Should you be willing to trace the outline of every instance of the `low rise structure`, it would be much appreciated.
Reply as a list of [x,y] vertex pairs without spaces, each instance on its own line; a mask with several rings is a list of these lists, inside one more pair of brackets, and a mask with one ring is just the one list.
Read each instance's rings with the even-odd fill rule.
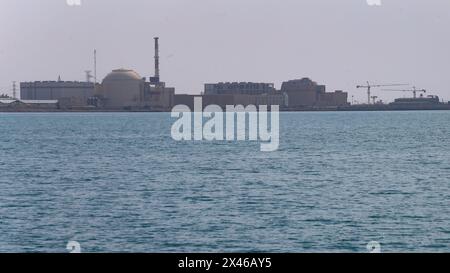
[[149,108],[153,111],[166,112],[170,112],[174,104],[175,88],[167,87],[159,85],[152,86],[149,82],[146,86],[148,88],[149,104]]
[[26,100],[4,99],[0,99],[0,110],[5,111],[23,112],[30,111],[51,111],[59,109],[58,100]]
[[337,90],[333,92],[329,92],[321,93],[319,95],[319,99],[316,104],[318,106],[343,106],[348,104],[348,93],[344,92],[341,90]]
[[203,108],[209,105],[217,105],[224,109],[229,105],[233,106],[240,105],[244,106],[253,105],[258,107],[262,105],[278,105],[282,108],[285,104],[285,95],[275,89],[273,83],[234,82],[222,82],[218,83],[209,83],[204,85],[204,91],[202,95],[174,95],[174,105],[185,105],[194,110],[194,97],[202,97]]
[[76,99],[80,101],[83,105],[87,105],[88,98],[94,96],[94,83],[87,82],[65,81],[38,81],[34,82],[24,82],[20,83],[20,98],[23,100],[49,100],[72,99]]
[[335,107],[347,105],[348,93],[341,91],[341,90],[333,92],[327,93],[325,85],[320,85],[313,81],[308,78],[304,78],[296,80],[291,80],[283,83],[281,89],[282,93],[286,94],[287,98],[287,107],[290,109],[298,109],[316,107]]
[[205,84],[204,94],[207,95],[260,95],[275,92],[274,83],[264,83],[242,82],[219,82],[221,83]]

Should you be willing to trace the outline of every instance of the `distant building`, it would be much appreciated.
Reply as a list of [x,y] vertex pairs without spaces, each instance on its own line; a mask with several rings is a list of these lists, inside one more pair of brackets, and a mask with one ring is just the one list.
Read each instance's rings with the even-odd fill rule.
[[26,100],[6,99],[0,99],[0,110],[7,111],[49,111],[58,109],[58,101],[56,100]]
[[265,105],[269,106],[273,105],[277,105],[281,107],[281,108],[285,106],[285,97],[282,93],[276,92],[272,92],[270,93],[263,94],[257,95],[250,95],[242,94],[234,95],[234,105],[244,105],[242,106],[253,105],[258,106]]
[[99,98],[101,102],[100,106],[104,108],[117,109],[128,107],[141,107],[144,100],[144,87],[145,81],[139,74],[132,70],[124,69],[116,69],[107,75],[103,80],[100,87],[95,91],[95,96]]
[[225,110],[228,105],[234,106],[239,105],[246,106],[250,105],[254,105],[258,107],[262,105],[266,105],[269,107],[273,105],[279,105],[280,109],[284,107],[285,97],[281,93],[276,94],[249,95],[241,94],[235,94],[213,95],[187,95],[183,94],[174,96],[174,105],[187,105],[192,111],[194,108],[194,97],[202,97],[203,108],[209,105],[217,105]]
[[259,95],[264,94],[271,93],[276,91],[273,83],[263,83],[241,82],[228,82],[224,83],[205,84],[204,93],[206,95],[233,95],[237,94],[242,95]]
[[[276,90],[273,83],[234,82],[223,82],[219,83],[209,83],[204,85],[204,94],[201,96],[204,107],[212,104],[220,106],[223,110],[228,105],[240,105],[244,106],[253,105],[257,106],[264,105],[279,105],[281,108],[285,103],[285,96]],[[186,105],[193,109],[193,105],[194,97],[199,97],[200,95],[175,95],[174,101],[175,105],[181,104]]]
[[286,94],[287,98],[287,102],[288,108],[292,109],[310,107],[316,107],[339,106],[347,105],[348,93],[341,91],[337,91],[330,93],[326,93],[326,85],[320,85],[313,81],[308,78],[301,78],[303,79],[291,80],[283,83],[281,89],[282,93]]
[[86,106],[88,98],[94,95],[94,83],[86,82],[62,81],[37,81],[35,82],[24,82],[20,83],[20,96],[21,100],[59,100],[64,98],[68,99],[73,98],[77,99],[83,102]]
[[331,92],[319,93],[319,98],[316,104],[318,106],[340,106],[347,105],[348,103],[348,93],[344,92],[341,90],[337,90],[333,92]]
[[154,86],[151,85],[146,83],[146,89],[148,90],[149,98],[149,108],[153,111],[170,112],[172,107],[173,107],[174,103],[175,88],[167,87],[158,85]]
[[155,111],[170,111],[173,104],[173,100],[175,89],[166,87],[163,82],[148,82],[135,71],[128,69],[115,69],[103,79],[102,83],[96,90],[94,98],[90,98],[90,103],[100,108],[121,110],[128,109],[145,109]]
[[217,105],[224,109],[229,105],[233,106],[240,105],[244,106],[253,105],[257,106],[264,105],[278,105],[283,108],[285,101],[285,96],[276,90],[273,83],[263,83],[241,82],[223,82],[219,83],[209,83],[204,85],[204,93],[201,95],[174,95],[174,105],[180,105],[180,104],[188,106],[192,111],[194,108],[194,98],[202,96],[203,107],[210,105]]
[[174,105],[184,105],[188,106],[193,112],[194,108],[194,98],[196,97],[200,97],[202,98],[203,108],[209,105],[217,105],[221,107],[224,110],[227,105],[234,105],[234,95],[198,95],[178,94],[174,96]]
[[401,98],[395,99],[395,101],[391,103],[390,104],[390,105],[397,106],[403,106],[418,105],[416,106],[427,105],[440,104],[440,100],[438,96],[433,96],[431,95],[426,97],[412,98]]

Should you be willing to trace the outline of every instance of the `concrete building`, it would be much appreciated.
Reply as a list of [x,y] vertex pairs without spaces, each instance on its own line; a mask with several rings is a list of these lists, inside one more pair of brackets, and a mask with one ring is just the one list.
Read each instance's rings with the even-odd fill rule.
[[280,105],[281,108],[285,103],[285,96],[276,90],[273,83],[231,82],[223,82],[219,83],[209,83],[204,85],[204,91],[202,95],[174,95],[174,105],[180,105],[180,104],[188,106],[192,111],[194,108],[194,97],[202,97],[203,107],[210,105],[217,105],[224,109],[229,105],[233,106],[238,105],[246,106],[251,105],[259,106],[262,105]]
[[348,104],[348,93],[344,92],[341,90],[337,90],[333,92],[320,93],[319,95],[319,99],[316,104],[318,106],[343,106]]
[[105,108],[116,109],[130,107],[139,107],[143,106],[145,81],[139,74],[132,70],[122,68],[114,70],[104,78],[100,87],[95,91],[95,96],[99,98],[101,102],[99,106]]
[[136,72],[132,70],[123,68],[114,70],[103,79],[102,83],[96,91],[94,97],[89,100],[90,104],[100,108],[122,110],[138,110],[161,111],[170,111],[174,103],[175,88],[169,88],[165,86],[165,83],[160,81],[159,54],[159,38],[155,36],[155,73],[153,77],[150,77],[150,81],[148,82]]
[[0,110],[5,111],[25,111],[23,112],[30,111],[52,111],[58,109],[58,100],[27,100],[5,99],[0,99]]
[[234,94],[226,94],[222,95],[174,95],[174,105],[180,105],[180,104],[188,106],[192,111],[194,108],[194,97],[202,97],[203,107],[210,105],[219,105],[224,111],[226,108],[226,106],[231,105],[233,106],[238,105],[246,106],[250,105],[254,105],[258,107],[262,105],[266,105],[270,107],[272,105],[279,105],[280,109],[284,107],[285,97],[281,94],[268,94],[256,95]]
[[20,83],[20,98],[23,100],[59,100],[63,98],[69,99],[74,98],[78,99],[83,102],[86,106],[88,98],[94,95],[94,83],[85,82],[65,81],[37,81],[35,82],[24,82]]
[[241,94],[248,95],[259,95],[264,94],[271,93],[276,91],[273,83],[266,83],[244,82],[222,82],[218,83],[209,83],[205,84],[205,95],[243,95]]
[[273,83],[264,83],[242,82],[225,82],[227,83],[220,82],[222,83],[205,84],[204,93],[206,95],[232,95],[237,94],[242,95],[240,94],[251,95],[259,95],[264,94],[271,93],[276,91]]
[[146,90],[148,90],[148,99],[149,105],[148,103],[149,108],[153,111],[170,112],[174,104],[175,88],[166,87],[161,85],[152,86],[150,83],[146,83]]
[[[159,63],[159,55],[158,38],[155,36],[155,76],[150,78],[150,82],[148,82],[136,72],[130,69],[123,68],[114,70],[107,75],[100,84],[88,82],[67,82],[59,80],[55,81],[33,82],[24,82],[20,84],[21,100],[57,100],[59,109],[66,110],[89,109],[95,108],[113,110],[139,110],[162,111],[170,111],[173,105],[175,89],[166,87],[164,82],[160,82]],[[87,81],[89,81],[91,77],[88,70]]]
[[330,93],[326,93],[326,85],[320,85],[308,78],[301,78],[303,79],[291,80],[283,83],[281,89],[282,93],[286,94],[287,98],[287,105],[289,109],[298,109],[310,107],[335,107],[340,106],[347,105],[348,93],[341,91],[337,91]]
[[417,106],[426,105],[433,105],[439,104],[441,103],[439,98],[440,97],[431,95],[426,97],[412,98],[398,98],[394,100],[395,101],[389,104],[395,106],[413,105]]
[[323,85],[319,85],[308,78],[303,78],[299,80],[291,80],[283,83],[281,88],[281,92],[286,93],[288,97],[288,107],[298,107],[311,106],[315,105],[319,98],[319,93],[325,93],[326,87]]
[[270,93],[258,95],[250,95],[242,94],[234,95],[234,104],[237,105],[244,105],[242,106],[253,105],[257,106],[264,105],[270,106],[273,105],[279,105],[281,109],[285,104],[285,98],[283,94],[281,93],[277,93],[273,92],[275,93]]
[[194,108],[194,98],[196,97],[200,97],[202,98],[203,108],[207,106],[212,104],[220,106],[223,109],[225,109],[226,105],[234,105],[234,95],[193,95],[181,94],[179,95],[175,95],[174,98],[174,105],[184,105],[188,106],[193,112]]
[[122,110],[134,110],[170,111],[173,104],[174,98],[175,88],[167,88],[163,82],[148,82],[136,72],[132,70],[123,68],[114,70],[105,77],[100,85],[97,89],[94,98],[90,99],[90,104],[94,105],[100,108]]

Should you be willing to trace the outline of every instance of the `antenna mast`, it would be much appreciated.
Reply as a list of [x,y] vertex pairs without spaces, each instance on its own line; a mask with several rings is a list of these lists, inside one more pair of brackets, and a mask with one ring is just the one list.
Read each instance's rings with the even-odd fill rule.
[[94,49],[94,85],[96,85],[97,81],[97,51],[98,50]]
[[155,79],[156,77],[159,83],[160,74],[159,61],[159,38],[157,37],[154,38],[155,42]]
[[14,81],[13,84],[13,99],[17,99],[16,94],[16,81]]

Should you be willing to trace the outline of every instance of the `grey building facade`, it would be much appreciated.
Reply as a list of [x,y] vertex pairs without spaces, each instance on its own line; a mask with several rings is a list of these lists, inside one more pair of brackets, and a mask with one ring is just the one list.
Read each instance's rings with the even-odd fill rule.
[[265,94],[272,93],[276,91],[273,83],[264,83],[242,82],[224,82],[226,83],[220,82],[222,83],[205,84],[204,93],[206,95],[238,95],[236,94],[243,95],[260,95]]
[[23,100],[53,100],[68,99],[68,98],[86,102],[87,103],[88,98],[94,96],[94,83],[86,82],[64,81],[37,81],[35,82],[24,82],[20,83],[20,98]]

